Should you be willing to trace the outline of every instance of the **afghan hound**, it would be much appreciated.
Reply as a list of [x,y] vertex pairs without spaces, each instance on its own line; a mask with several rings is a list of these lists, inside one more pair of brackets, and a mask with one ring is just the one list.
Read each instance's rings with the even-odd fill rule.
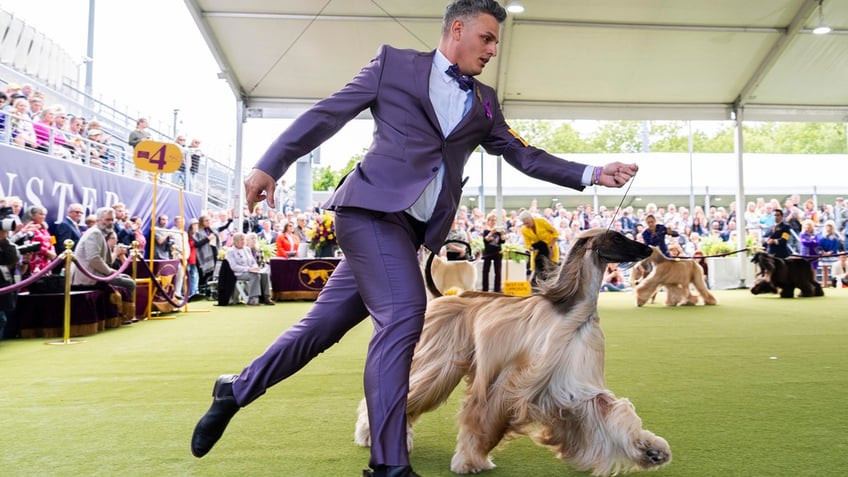
[[642,262],[650,261],[653,265],[653,269],[648,276],[635,285],[634,289],[638,306],[642,306],[652,298],[660,286],[665,287],[667,295],[666,306],[694,305],[697,303],[697,296],[691,293],[690,285],[694,286],[705,305],[714,305],[718,303],[707,287],[703,275],[703,270],[694,260],[669,259],[657,247],[652,247],[652,254]]
[[798,287],[801,297],[825,296],[822,287],[816,280],[810,263],[802,258],[792,258],[784,259],[772,256],[763,252],[758,252],[753,255],[751,262],[756,263],[760,270],[758,278],[750,290],[755,295],[763,293],[777,293],[779,288],[781,298],[792,298],[794,294],[794,289]]
[[[509,434],[525,434],[558,453],[558,457],[580,470],[592,470],[593,475],[604,476],[634,470],[659,468],[672,460],[667,441],[642,428],[642,423],[629,399],[617,397],[606,387],[604,373],[605,343],[596,306],[606,263],[629,262],[648,257],[651,248],[606,229],[590,229],[579,235],[556,274],[539,284],[539,293],[522,297],[483,292],[466,292],[433,300],[428,306],[423,331],[413,357],[407,410],[410,427],[420,415],[441,406],[464,377],[468,385],[458,418],[460,430],[450,470],[459,474],[475,473],[495,467],[488,454]],[[358,445],[370,445],[367,412],[362,401],[355,436]]]

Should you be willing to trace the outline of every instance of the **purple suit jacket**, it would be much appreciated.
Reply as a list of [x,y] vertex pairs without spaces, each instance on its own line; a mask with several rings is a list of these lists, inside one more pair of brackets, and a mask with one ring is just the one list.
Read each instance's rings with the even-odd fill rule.
[[390,213],[406,210],[414,203],[437,173],[441,164],[445,164],[444,184],[425,234],[425,245],[431,250],[439,250],[449,232],[461,195],[464,164],[479,144],[491,155],[501,156],[515,168],[535,178],[582,191],[581,179],[586,165],[563,160],[526,144],[505,122],[494,89],[475,80],[472,107],[448,137],[444,137],[429,97],[429,80],[435,51],[425,52],[397,49],[383,44],[374,59],[340,91],[319,102],[296,119],[290,127],[279,136],[255,166],[277,179],[300,157],[308,153],[332,136],[363,110],[370,109],[375,124],[373,142],[360,163],[344,178],[324,205],[328,209],[355,207]]

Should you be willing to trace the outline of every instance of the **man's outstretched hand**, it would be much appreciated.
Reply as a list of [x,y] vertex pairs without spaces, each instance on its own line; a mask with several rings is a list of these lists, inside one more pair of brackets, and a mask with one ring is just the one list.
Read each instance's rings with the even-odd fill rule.
[[265,172],[255,168],[251,170],[244,182],[247,205],[250,211],[253,212],[255,205],[265,200],[270,208],[275,208],[274,197],[276,182],[274,178]]
[[617,188],[623,187],[627,182],[633,178],[638,171],[638,167],[636,163],[628,164],[617,162],[613,162],[603,166],[600,177],[598,181],[600,185]]

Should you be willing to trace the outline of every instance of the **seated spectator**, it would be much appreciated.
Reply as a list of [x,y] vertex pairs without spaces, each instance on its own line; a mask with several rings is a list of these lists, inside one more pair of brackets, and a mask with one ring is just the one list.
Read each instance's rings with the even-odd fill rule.
[[127,258],[127,252],[128,250],[124,245],[119,243],[117,238],[117,234],[113,231],[108,234],[106,238],[107,244],[113,259],[109,266],[116,271],[122,267]]
[[[56,147],[64,144],[65,140],[64,136],[60,130],[56,128],[55,117],[62,111],[56,107],[51,107],[44,110],[39,120],[33,125],[38,149],[45,152],[50,152],[52,148],[52,154],[67,159],[70,155],[69,151],[61,147]],[[51,149],[51,141],[53,146]]]
[[614,292],[623,290],[627,288],[622,274],[618,267],[619,263],[608,263],[605,270],[601,288],[601,292],[607,291]]
[[251,250],[245,247],[246,240],[244,234],[240,232],[233,233],[233,247],[226,252],[226,259],[237,280],[246,280],[248,283],[248,300],[247,305],[255,306],[261,303],[268,305],[274,305],[274,301],[270,297],[270,275],[267,271],[263,271],[258,265]]
[[18,146],[35,149],[38,145],[33,125],[29,117],[28,112],[29,102],[24,97],[19,97],[13,101],[13,109],[10,113],[9,122],[9,132],[12,143]]
[[276,256],[283,258],[291,258],[296,256],[301,242],[294,230],[294,224],[291,222],[286,222],[283,226],[283,230],[278,235],[275,242],[276,246]]
[[72,149],[74,157],[79,161],[85,163],[87,162],[88,148],[82,135],[84,122],[84,118],[80,117],[72,117],[69,123],[66,138],[65,147]]
[[[0,230],[0,288],[4,288],[13,284],[15,272],[19,259],[17,249],[8,239],[9,230]],[[6,294],[0,295],[0,339],[2,339],[7,321],[11,316],[14,311],[15,305],[16,293],[12,292]]]
[[84,215],[84,209],[81,203],[71,203],[68,207],[67,215],[62,222],[55,225],[55,252],[60,253],[65,252],[65,241],[70,239],[73,243],[72,249],[75,249],[78,242],[81,237],[83,231],[80,222]]
[[[95,215],[96,221],[82,236],[76,248],[75,255],[78,261],[90,274],[101,277],[112,275],[114,271],[111,266],[114,260],[106,239],[113,232],[114,212],[111,207],[102,207],[97,210]],[[107,282],[113,286],[123,289],[130,294],[135,290],[135,282],[129,275],[121,274]],[[71,276],[73,285],[91,286],[98,284],[96,280],[91,279],[77,269],[75,262],[71,267]],[[124,325],[135,321],[135,317],[124,315]]]
[[107,136],[99,129],[90,129],[88,132],[88,137],[89,141],[88,145],[89,149],[89,164],[94,167],[101,168],[108,164],[108,159],[106,141],[108,141]]
[[0,142],[7,142],[6,129],[6,117],[5,108],[7,105],[8,97],[5,92],[0,91]]
[[25,94],[26,99],[29,101],[29,107],[28,114],[30,118],[34,121],[38,121],[43,113],[44,101],[44,96],[41,92],[36,92],[31,94]]
[[830,277],[831,285],[834,287],[839,287],[844,288],[848,287],[848,255],[840,255],[837,261],[833,264]]
[[27,211],[30,220],[24,224],[23,232],[26,234],[28,243],[40,243],[40,249],[32,254],[27,260],[29,263],[27,269],[22,271],[22,276],[27,276],[33,273],[37,273],[46,267],[57,255],[54,249],[52,241],[53,240],[45,222],[47,210],[43,207],[39,206],[30,206]]

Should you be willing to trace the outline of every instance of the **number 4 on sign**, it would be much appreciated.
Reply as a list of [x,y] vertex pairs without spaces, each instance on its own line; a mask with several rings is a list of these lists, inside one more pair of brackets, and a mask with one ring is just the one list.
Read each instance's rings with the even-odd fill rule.
[[134,163],[136,168],[145,171],[157,173],[170,173],[176,171],[179,167],[183,160],[183,154],[180,148],[176,144],[153,141],[143,141],[138,143],[134,150]]

